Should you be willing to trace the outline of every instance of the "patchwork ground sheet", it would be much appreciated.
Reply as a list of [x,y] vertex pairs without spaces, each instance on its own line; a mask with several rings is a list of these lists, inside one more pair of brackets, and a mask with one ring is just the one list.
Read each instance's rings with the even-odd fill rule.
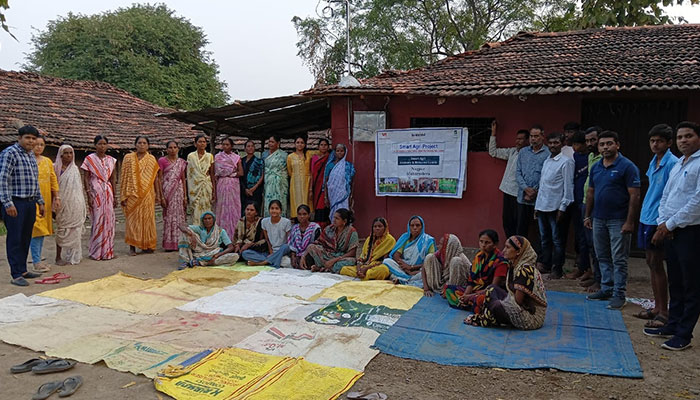
[[66,286],[28,297],[20,293],[0,300],[0,340],[54,356],[90,363],[104,362],[110,368],[154,378],[156,389],[179,399],[335,399],[352,386],[372,358],[380,351],[393,355],[444,364],[514,368],[555,368],[571,371],[641,378],[642,372],[619,312],[604,309],[602,303],[586,302],[580,294],[548,292],[549,308],[544,329],[526,332],[504,329],[467,327],[461,322],[468,313],[448,308],[441,296],[423,297],[422,290],[385,281],[361,282],[347,277],[296,270],[240,266],[188,269],[172,273],[161,279],[142,279],[121,273],[93,281]]
[[[96,280],[50,290],[30,297],[19,294],[0,299],[0,340],[54,356],[68,358],[87,363],[105,362],[108,367],[153,378],[157,389],[178,399],[280,399],[337,398],[359,379],[366,365],[379,352],[371,347],[378,337],[422,297],[420,289],[395,286],[390,284],[352,282],[346,277],[295,270],[237,265],[217,268],[195,268],[174,272],[161,279],[142,279],[122,273]],[[327,317],[335,315],[333,311],[343,311],[337,321]]]

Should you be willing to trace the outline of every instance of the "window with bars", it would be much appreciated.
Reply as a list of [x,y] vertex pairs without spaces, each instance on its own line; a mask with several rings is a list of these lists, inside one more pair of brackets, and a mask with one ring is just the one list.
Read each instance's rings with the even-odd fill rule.
[[468,150],[471,152],[484,152],[488,151],[488,144],[491,133],[491,123],[496,118],[411,118],[410,125],[413,128],[440,127],[462,127],[468,129],[468,139],[469,137]]

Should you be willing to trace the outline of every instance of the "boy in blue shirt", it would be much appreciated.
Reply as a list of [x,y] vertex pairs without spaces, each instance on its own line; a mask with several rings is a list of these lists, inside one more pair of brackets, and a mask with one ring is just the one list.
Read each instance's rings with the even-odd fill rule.
[[660,124],[653,127],[648,134],[650,148],[654,155],[650,163],[646,174],[649,180],[649,186],[642,205],[637,242],[638,247],[645,250],[646,262],[650,269],[652,289],[654,295],[655,305],[654,309],[641,311],[634,315],[638,318],[652,320],[645,324],[646,327],[659,328],[665,325],[668,319],[668,290],[667,277],[663,262],[664,256],[663,247],[658,247],[652,244],[651,240],[657,228],[658,210],[665,186],[672,168],[677,163],[678,159],[670,150],[674,135],[673,130],[668,124]]

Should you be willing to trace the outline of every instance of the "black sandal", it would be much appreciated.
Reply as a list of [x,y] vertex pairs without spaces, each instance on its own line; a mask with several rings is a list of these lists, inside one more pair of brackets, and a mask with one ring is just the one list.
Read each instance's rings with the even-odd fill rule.
[[44,374],[63,371],[67,370],[74,367],[76,363],[72,361],[70,361],[63,359],[49,359],[42,362],[36,365],[32,368],[32,372],[36,374]]
[[43,384],[38,388],[36,393],[32,396],[32,400],[44,400],[51,396],[54,393],[63,387],[63,381],[54,381],[48,382]]
[[633,314],[633,316],[640,319],[649,320],[653,320],[657,315],[652,312],[652,310],[643,309],[637,313]]

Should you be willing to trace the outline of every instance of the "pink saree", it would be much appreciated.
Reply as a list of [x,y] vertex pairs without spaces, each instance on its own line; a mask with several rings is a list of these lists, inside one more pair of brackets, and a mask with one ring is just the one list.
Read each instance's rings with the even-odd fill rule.
[[171,162],[167,157],[162,157],[157,161],[161,169],[163,178],[163,197],[167,203],[165,209],[163,209],[163,240],[162,245],[165,250],[178,250],[178,243],[180,232],[178,227],[186,222],[184,199],[185,194],[182,182],[187,164],[185,160],[178,158],[175,162]]
[[110,156],[100,159],[94,152],[85,158],[81,168],[89,173],[89,191],[91,191],[91,212],[90,217],[92,225],[89,247],[89,257],[95,260],[108,260],[113,258],[115,223],[114,200],[114,189],[111,184],[110,179],[116,165],[116,159]]
[[232,152],[229,155],[224,152],[219,152],[215,157],[215,168],[217,197],[216,210],[217,224],[226,231],[230,238],[234,235],[236,226],[241,214],[240,191],[240,186],[239,179],[237,175],[237,169],[240,158],[236,153]]

